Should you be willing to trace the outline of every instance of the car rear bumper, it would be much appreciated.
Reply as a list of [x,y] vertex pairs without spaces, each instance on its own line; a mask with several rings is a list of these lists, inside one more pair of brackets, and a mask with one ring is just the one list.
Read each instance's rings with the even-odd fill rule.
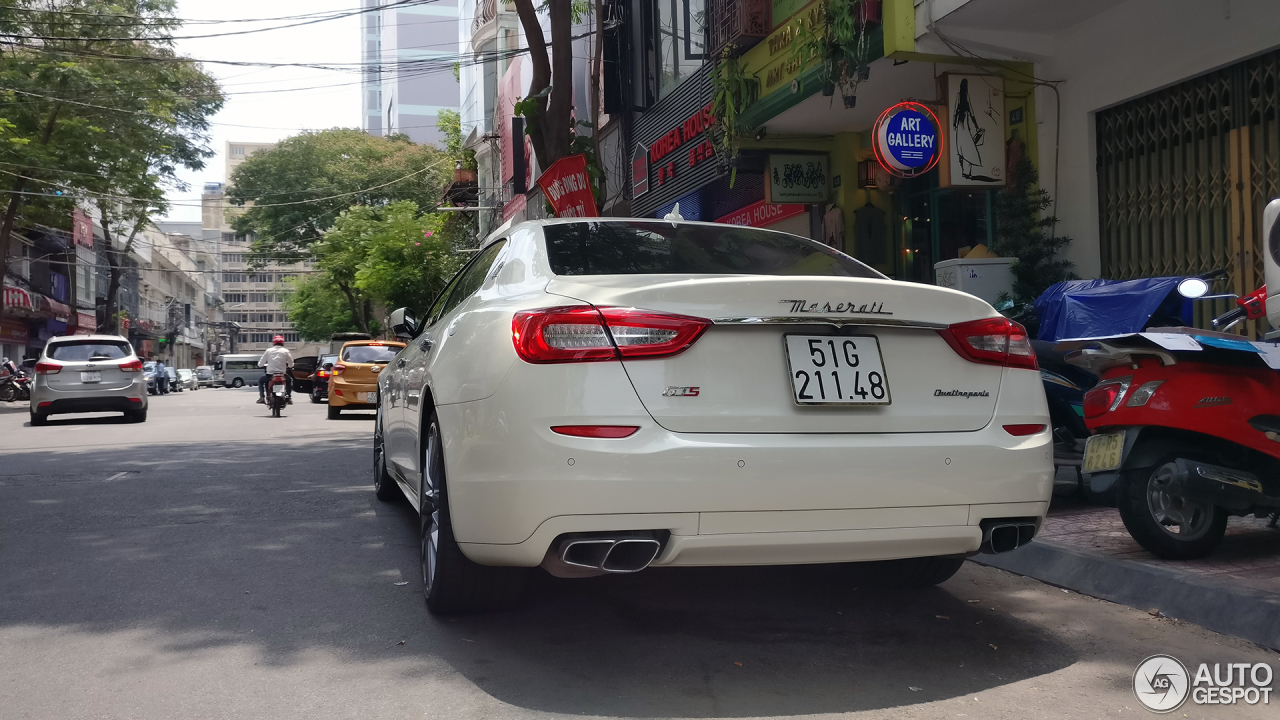
[[465,553],[479,563],[501,565],[537,566],[557,538],[567,533],[662,530],[672,533],[655,565],[739,565],[838,562],[976,553],[982,541],[981,521],[991,518],[1044,517],[1052,491],[1051,439],[1048,431],[1016,439],[997,427],[974,432],[883,435],[824,434],[806,435],[708,435],[672,433],[650,422],[629,439],[609,440],[566,437],[535,427],[498,442],[456,406],[440,408],[442,425],[465,428],[467,432],[445,435],[446,458],[453,526]]
[[361,397],[377,396],[377,383],[365,384],[348,383],[335,380],[331,386],[333,391],[328,393],[330,405],[336,406],[369,407],[376,407],[376,401],[357,399]]
[[107,412],[118,411],[123,412],[143,410],[147,408],[146,398],[118,396],[110,397],[86,397],[59,398],[51,400],[46,398],[33,402],[32,406],[35,411],[46,415],[53,414],[99,412]]

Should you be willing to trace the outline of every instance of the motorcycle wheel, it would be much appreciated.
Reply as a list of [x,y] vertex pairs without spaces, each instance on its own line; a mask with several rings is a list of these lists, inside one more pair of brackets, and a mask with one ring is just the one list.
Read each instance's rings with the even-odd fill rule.
[[277,399],[271,400],[271,405],[272,417],[280,418],[281,408],[281,401]]
[[1119,512],[1126,528],[1134,539],[1145,549],[1163,559],[1183,560],[1204,557],[1213,551],[1224,536],[1228,517],[1225,511],[1206,502],[1195,501],[1170,494],[1166,490],[1176,471],[1175,458],[1171,457],[1163,460],[1148,472],[1140,471],[1129,475],[1119,497]]
[[17,397],[17,390],[13,384],[7,382],[0,385],[0,401],[7,402],[13,402]]

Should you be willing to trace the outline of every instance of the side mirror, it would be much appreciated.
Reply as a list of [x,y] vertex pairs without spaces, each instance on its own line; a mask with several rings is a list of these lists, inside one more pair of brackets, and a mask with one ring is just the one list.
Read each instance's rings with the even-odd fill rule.
[[1210,287],[1209,283],[1204,279],[1197,277],[1188,277],[1179,282],[1177,286],[1177,292],[1185,298],[1192,299],[1200,298],[1208,294]]
[[412,311],[407,308],[400,308],[393,311],[389,317],[389,324],[395,336],[399,339],[412,339],[418,334],[417,323]]

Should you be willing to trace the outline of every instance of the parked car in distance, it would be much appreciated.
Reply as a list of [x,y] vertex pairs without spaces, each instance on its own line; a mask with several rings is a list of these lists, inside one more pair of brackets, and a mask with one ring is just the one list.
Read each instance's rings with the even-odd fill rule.
[[183,368],[176,371],[178,378],[177,382],[178,390],[181,391],[185,389],[189,389],[194,391],[198,389],[198,385],[194,370]]
[[329,385],[333,367],[338,359],[338,355],[321,355],[318,360],[312,383],[312,388],[310,394],[311,401],[317,404],[325,402],[329,394]]
[[144,363],[144,368],[143,373],[145,381],[146,392],[151,395],[156,395],[160,394],[161,388],[158,374],[158,362],[149,360]]
[[313,377],[317,366],[318,356],[313,355],[294,357],[294,366],[290,373],[292,377],[293,387],[293,393],[311,393],[313,381]]
[[181,387],[179,385],[177,372],[175,368],[166,366],[165,371],[168,378],[168,388],[170,392],[176,392],[181,391]]
[[340,350],[338,362],[334,364],[330,380],[328,418],[337,419],[344,408],[351,409],[373,409],[377,407],[378,375],[406,344],[395,341],[359,340],[345,343]]
[[56,336],[48,341],[34,368],[35,375],[31,390],[30,421],[33,426],[45,425],[50,414],[119,411],[131,422],[145,422],[147,413],[148,401],[142,361],[138,358],[127,339],[113,335]]
[[213,370],[211,366],[205,365],[195,367],[195,373],[197,384],[201,387],[214,387]]
[[1027,331],[976,296],[941,287],[892,280],[848,255],[806,238],[757,228],[676,220],[595,218],[528,221],[494,235],[446,286],[419,323],[404,308],[391,312],[387,325],[409,344],[380,374],[374,434],[374,487],[379,500],[407,500],[418,510],[421,571],[427,609],[442,614],[509,607],[517,601],[526,570],[539,566],[560,578],[634,572],[653,566],[714,566],[875,562],[868,569],[885,584],[922,587],[947,581],[974,552],[1006,552],[1032,540],[1047,512],[1054,479],[1048,406]]

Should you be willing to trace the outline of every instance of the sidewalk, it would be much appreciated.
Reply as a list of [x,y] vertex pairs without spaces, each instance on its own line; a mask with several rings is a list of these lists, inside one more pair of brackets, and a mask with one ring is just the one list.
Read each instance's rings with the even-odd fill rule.
[[1031,545],[1003,555],[981,555],[973,558],[977,563],[993,566],[1082,593],[1191,622],[1280,650],[1280,530],[1267,528],[1267,519],[1231,518],[1222,544],[1209,557],[1191,561],[1168,561],[1155,558],[1129,536],[1116,509],[1086,504],[1073,497],[1055,497],[1041,532]]

